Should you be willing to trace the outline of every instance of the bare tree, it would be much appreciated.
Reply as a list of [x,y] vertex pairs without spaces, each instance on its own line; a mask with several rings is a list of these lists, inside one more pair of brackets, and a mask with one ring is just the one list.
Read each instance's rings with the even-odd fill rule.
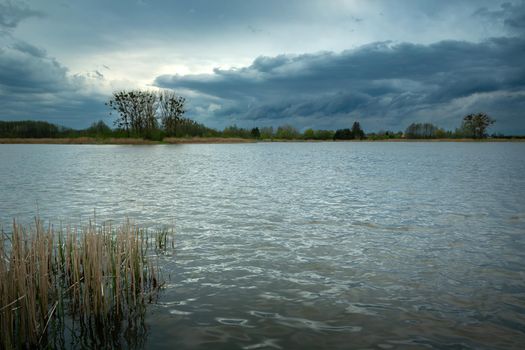
[[142,136],[154,130],[158,129],[159,118],[166,133],[174,134],[184,112],[185,98],[178,96],[173,92],[166,90],[156,92],[144,90],[135,90],[127,91],[123,90],[113,93],[112,98],[105,104],[108,106],[120,116],[115,121],[116,126],[126,131],[128,136],[132,133]]
[[158,109],[160,118],[163,128],[167,133],[171,135],[175,135],[177,130],[177,126],[181,120],[182,116],[185,112],[184,106],[185,104],[185,98],[178,96],[172,91],[167,90],[163,90],[158,93]]
[[430,123],[413,123],[409,125],[405,131],[405,137],[411,139],[424,139],[435,138],[440,130],[439,128],[434,125]]
[[495,123],[495,120],[489,117],[486,113],[481,112],[476,114],[470,114],[464,117],[463,121],[462,128],[469,136],[476,138],[482,138],[486,137],[486,131],[489,126]]
[[156,109],[156,102],[157,100],[156,93],[151,91],[135,90],[127,91],[123,90],[114,93],[111,99],[105,104],[118,113],[119,118],[114,121],[116,126],[125,130],[129,137],[131,132],[141,135],[146,131],[157,128]]
[[[114,92],[112,97],[109,101],[105,103],[108,107],[117,112],[119,116],[114,123],[117,128],[125,130],[129,138],[130,135],[130,131],[132,123],[133,115],[132,107],[128,100],[128,92],[123,90],[123,91]],[[114,114],[111,111],[110,115]]]

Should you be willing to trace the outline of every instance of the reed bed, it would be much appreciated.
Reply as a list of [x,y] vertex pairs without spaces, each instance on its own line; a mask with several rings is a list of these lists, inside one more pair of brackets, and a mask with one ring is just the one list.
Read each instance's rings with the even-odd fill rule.
[[119,330],[122,321],[127,320],[129,325],[139,325],[135,321],[143,319],[146,304],[154,300],[163,283],[156,257],[174,246],[171,231],[157,230],[153,234],[129,222],[117,227],[107,224],[98,226],[91,223],[81,228],[54,229],[51,225],[45,227],[38,218],[33,226],[25,227],[13,221],[12,230],[9,234],[2,231],[2,240],[0,247],[0,349],[47,347],[62,347],[55,344],[56,339],[63,339],[66,327],[75,332],[95,334],[94,339],[99,339],[96,334],[102,332],[102,338],[114,338],[114,334],[106,337],[108,331]]

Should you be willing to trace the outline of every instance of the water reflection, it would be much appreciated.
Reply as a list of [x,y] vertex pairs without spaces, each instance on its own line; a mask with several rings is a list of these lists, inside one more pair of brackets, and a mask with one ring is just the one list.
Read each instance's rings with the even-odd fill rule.
[[57,349],[143,349],[147,343],[147,337],[148,333],[145,321],[145,315],[146,310],[145,308],[122,320],[110,323],[106,322],[97,322],[94,318],[80,317],[69,315],[62,319],[54,319],[50,322],[49,329],[49,335],[42,340],[42,348]]

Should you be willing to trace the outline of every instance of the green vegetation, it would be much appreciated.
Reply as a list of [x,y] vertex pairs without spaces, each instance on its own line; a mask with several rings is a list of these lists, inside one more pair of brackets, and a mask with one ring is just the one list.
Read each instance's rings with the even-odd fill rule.
[[353,123],[352,129],[340,129],[336,131],[333,137],[334,140],[352,140],[356,139],[360,140],[365,138],[365,134],[360,125],[357,121]]
[[[430,123],[413,123],[405,130],[404,137],[408,139],[450,139],[469,138],[480,139],[488,137],[486,133],[489,126],[496,122],[485,113],[478,113],[476,114],[470,114],[464,117],[462,123],[461,127],[452,132],[438,127]],[[505,138],[505,135],[494,135],[491,137],[496,137]]]
[[331,130],[315,130],[311,128],[305,130],[303,134],[303,138],[306,140],[331,140],[334,138],[335,132]]
[[405,137],[409,139],[424,139],[439,138],[452,137],[445,131],[437,127],[430,123],[412,123],[405,131]]
[[273,127],[269,126],[271,127],[262,127],[260,130],[260,138],[266,140],[271,140],[274,136],[274,132]]
[[220,132],[216,133],[221,135],[220,136],[228,138],[253,138],[251,130],[238,127],[237,125],[233,125],[225,128],[224,129],[221,134]]
[[380,131],[376,133],[372,133],[366,134],[366,139],[369,140],[375,141],[384,140],[388,140],[403,139],[403,132],[399,131],[399,132],[380,130],[382,131]]
[[464,134],[474,138],[480,139],[486,137],[486,131],[489,126],[496,122],[485,113],[478,113],[476,114],[470,114],[464,117],[463,121],[462,128]]
[[63,348],[65,330],[72,332],[68,337],[74,338],[78,333],[92,337],[91,342],[98,347],[108,348],[101,340],[112,342],[113,348],[122,336],[121,324],[127,323],[128,327],[125,331],[143,328],[143,318],[146,304],[154,299],[163,282],[150,253],[159,254],[174,244],[166,230],[160,230],[150,237],[149,233],[128,222],[117,228],[107,225],[98,226],[91,224],[80,229],[55,230],[52,226],[46,227],[37,219],[32,229],[13,223],[12,233],[2,232],[0,249],[0,349],[21,348]]
[[133,90],[129,91],[122,90],[114,93],[112,97],[106,104],[112,111],[110,115],[115,111],[117,114],[117,118],[114,123],[118,130],[124,133],[126,137],[138,137],[150,140],[160,141],[165,137],[181,137],[186,135],[197,136],[204,136],[212,133],[212,130],[202,125],[183,117],[185,110],[185,99],[168,90],[156,91]]
[[[485,113],[469,114],[463,118],[461,126],[454,131],[448,131],[429,123],[411,123],[404,132],[382,131],[366,134],[357,120],[350,127],[336,130],[315,130],[309,127],[302,133],[293,126],[288,124],[279,126],[275,130],[272,126],[245,128],[232,125],[220,130],[213,129],[184,117],[186,100],[169,90],[151,91],[141,90],[122,91],[114,92],[106,104],[111,110],[110,115],[117,114],[114,123],[115,129],[111,129],[103,120],[94,123],[85,130],[75,130],[40,121],[0,121],[0,138],[93,138],[99,140],[115,140],[129,138],[148,140],[158,142],[169,138],[171,143],[176,138],[214,138],[264,140],[379,140],[402,139],[458,139],[469,138],[480,139],[488,137],[487,130],[495,121]],[[499,134],[491,137],[508,138],[512,137]]]
[[50,123],[43,121],[0,121],[0,137],[7,138],[49,138],[60,137],[64,133],[65,129]]
[[300,139],[301,135],[297,129],[290,125],[286,124],[287,125],[280,126],[278,127],[276,132],[275,134],[275,138],[279,139],[288,140]]
[[256,127],[251,130],[251,137],[256,138],[254,139],[259,139],[261,135],[260,131],[258,127]]

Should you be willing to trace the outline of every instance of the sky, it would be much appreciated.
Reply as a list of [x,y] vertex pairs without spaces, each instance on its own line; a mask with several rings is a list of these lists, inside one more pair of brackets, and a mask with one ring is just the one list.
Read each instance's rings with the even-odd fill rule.
[[446,129],[455,129],[467,113],[486,112],[497,121],[489,131],[525,135],[525,0],[504,1],[492,0],[258,0],[180,0],[176,1],[144,0],[0,0],[0,120],[44,120],[69,127],[83,128],[98,120],[113,123],[105,103],[114,91],[136,89],[171,89],[188,100],[186,116],[216,129],[235,124],[241,127],[292,125],[299,129],[335,129],[349,127],[358,120],[366,131],[403,130],[412,122],[429,122]]

